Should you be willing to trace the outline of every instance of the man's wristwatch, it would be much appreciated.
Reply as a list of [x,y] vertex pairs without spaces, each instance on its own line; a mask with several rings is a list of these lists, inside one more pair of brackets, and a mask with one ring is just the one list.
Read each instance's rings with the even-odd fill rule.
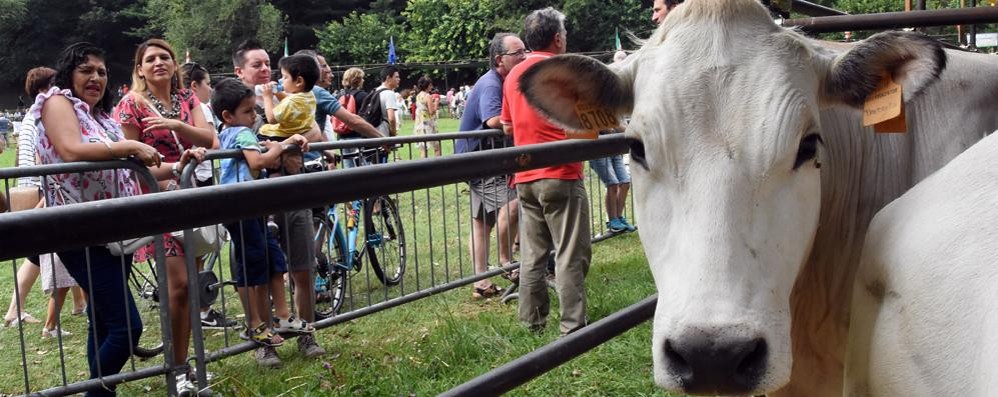
[[173,163],[171,167],[171,170],[173,174],[176,178],[180,178],[181,177],[181,173],[178,166],[180,164],[178,163]]

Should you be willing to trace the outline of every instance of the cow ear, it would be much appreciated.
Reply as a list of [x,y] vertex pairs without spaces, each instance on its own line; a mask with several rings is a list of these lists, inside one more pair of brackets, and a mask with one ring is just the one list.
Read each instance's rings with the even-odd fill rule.
[[859,43],[848,52],[839,56],[834,60],[824,86],[825,96],[831,103],[843,103],[850,106],[861,108],[864,102],[885,74],[890,74],[895,82],[903,86],[904,102],[909,101],[937,80],[946,66],[946,55],[941,45],[935,40],[920,33],[908,32],[883,32],[875,35]]
[[634,59],[629,58],[623,63],[614,65],[614,70],[591,58],[578,55],[558,55],[540,62],[524,72],[520,80],[520,88],[527,100],[534,108],[557,124],[572,130],[579,130],[583,128],[576,112],[576,105],[581,103],[597,106],[619,115],[630,113],[633,106],[633,77],[626,77],[633,75]]

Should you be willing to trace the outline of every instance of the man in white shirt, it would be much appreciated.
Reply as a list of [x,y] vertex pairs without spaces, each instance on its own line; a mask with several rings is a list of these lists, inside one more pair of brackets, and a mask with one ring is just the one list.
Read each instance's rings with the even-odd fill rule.
[[398,119],[400,106],[398,103],[395,91],[398,87],[400,83],[400,75],[397,67],[390,65],[382,69],[380,76],[383,82],[376,90],[382,90],[379,95],[383,119],[382,123],[377,128],[384,134],[390,136],[396,136],[398,129]]

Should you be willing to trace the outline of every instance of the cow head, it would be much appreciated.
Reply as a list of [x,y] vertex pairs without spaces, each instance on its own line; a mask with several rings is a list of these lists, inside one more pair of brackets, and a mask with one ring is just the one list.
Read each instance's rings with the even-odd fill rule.
[[608,67],[583,56],[557,56],[539,63],[521,77],[521,88],[533,106],[566,129],[582,129],[574,108],[583,101],[632,118],[627,130],[634,139],[631,167],[641,239],[656,282],[659,298],[652,332],[655,382],[666,389],[695,394],[759,394],[777,389],[789,381],[792,363],[790,295],[797,275],[807,260],[817,228],[821,201],[821,151],[844,148],[823,148],[822,130],[819,113],[823,107],[836,104],[860,107],[885,73],[901,84],[907,101],[936,79],[946,64],[940,45],[918,34],[893,32],[877,35],[841,53],[816,47],[812,41],[774,24],[765,9],[753,0],[699,0],[679,5],[640,50],[621,63]]

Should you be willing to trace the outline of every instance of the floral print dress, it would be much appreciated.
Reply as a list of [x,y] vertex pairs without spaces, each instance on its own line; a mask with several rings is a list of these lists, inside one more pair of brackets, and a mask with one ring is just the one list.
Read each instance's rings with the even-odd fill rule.
[[[140,130],[139,141],[153,147],[163,156],[163,163],[178,162],[183,150],[192,148],[193,144],[180,134],[175,134],[168,129],[162,129],[145,130],[148,124],[141,120],[150,117],[160,117],[159,113],[153,110],[149,101],[140,97],[134,92],[121,99],[114,112],[114,117],[122,126],[133,126]],[[200,107],[200,102],[191,90],[181,89],[176,92],[179,108],[179,114],[177,119],[189,125],[194,125],[192,112],[195,107]],[[183,244],[166,232],[163,237],[166,257],[184,256]],[[153,245],[151,244],[135,252],[135,262],[141,262],[153,259],[154,255]],[[146,187],[142,186],[143,192],[149,192]],[[183,148],[177,146],[178,139]]]

